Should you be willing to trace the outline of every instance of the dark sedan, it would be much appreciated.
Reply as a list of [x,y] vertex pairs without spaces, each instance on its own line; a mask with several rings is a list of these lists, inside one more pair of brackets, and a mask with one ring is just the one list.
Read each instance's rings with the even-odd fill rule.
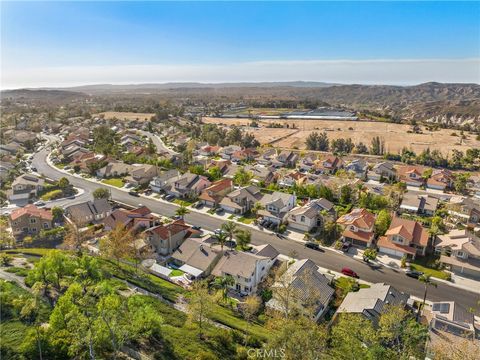
[[418,279],[419,278],[424,274],[423,272],[415,270],[410,270],[412,269],[408,270],[405,273],[407,276]]

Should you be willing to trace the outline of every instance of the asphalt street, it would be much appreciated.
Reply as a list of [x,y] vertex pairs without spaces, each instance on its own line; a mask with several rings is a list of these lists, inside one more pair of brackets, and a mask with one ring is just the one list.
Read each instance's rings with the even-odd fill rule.
[[[306,248],[300,243],[286,239],[281,239],[269,233],[247,227],[252,233],[252,243],[256,245],[268,243],[275,247],[282,254],[289,255],[295,252],[297,258],[308,258],[312,260],[319,266],[335,271],[340,272],[343,267],[349,267],[359,274],[361,279],[370,282],[382,282],[393,285],[399,290],[410,294],[419,298],[423,298],[424,292],[424,285],[417,280],[407,277],[404,272],[383,267],[379,269],[373,269],[361,261],[348,256],[327,250],[323,252]],[[173,216],[178,205],[158,201],[150,198],[140,197],[134,197],[124,191],[65,174],[47,164],[46,157],[48,153],[48,149],[44,149],[35,155],[33,162],[39,173],[56,180],[65,175],[75,187],[84,188],[89,197],[92,191],[99,187],[105,187],[111,190],[112,199],[127,204],[134,206],[142,204],[150,208],[152,212],[167,216]],[[438,283],[437,287],[429,286],[427,299],[433,301],[454,301],[467,308],[479,308],[480,295],[442,283]],[[206,214],[191,211],[185,218],[188,223],[200,226],[208,230],[219,229],[224,221]]]
[[171,149],[166,146],[159,136],[146,131],[140,130],[138,130],[141,134],[150,138],[153,142],[156,147],[157,151],[157,153],[161,154],[162,153],[167,152],[174,155],[178,153]]

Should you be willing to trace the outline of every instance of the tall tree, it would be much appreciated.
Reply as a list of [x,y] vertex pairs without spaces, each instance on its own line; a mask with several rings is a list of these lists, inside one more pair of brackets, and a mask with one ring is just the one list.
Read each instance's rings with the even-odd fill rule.
[[183,219],[184,219],[185,215],[186,215],[191,212],[190,211],[182,202],[182,205],[176,209],[175,214]]
[[385,235],[386,232],[390,226],[392,219],[391,215],[389,211],[385,209],[381,209],[375,221],[375,231],[377,235],[377,236],[381,236]]
[[197,324],[199,331],[198,335],[200,339],[203,339],[203,334],[204,328],[212,311],[213,305],[213,301],[208,289],[208,286],[205,282],[199,281],[193,283],[192,290],[188,305],[188,312],[189,320],[193,323]]
[[235,222],[231,221],[226,221],[228,222],[223,223],[221,227],[221,228],[228,236],[229,241],[232,242],[234,236],[237,229],[237,225]]
[[121,224],[118,224],[115,228],[108,233],[100,242],[100,247],[101,253],[107,257],[115,259],[118,266],[121,259],[131,254],[132,249],[133,245],[133,236],[132,231]]
[[428,287],[430,286],[437,287],[437,284],[431,281],[431,276],[429,275],[423,275],[419,277],[419,281],[423,283],[424,285],[424,294],[422,302],[421,308],[418,309],[417,316],[417,322],[420,316],[420,312],[423,311],[425,304],[427,295]]
[[251,241],[251,233],[249,230],[245,230],[241,229],[242,230],[237,230],[235,233],[237,244],[242,250],[246,250]]
[[228,289],[235,284],[235,282],[234,278],[230,275],[226,275],[224,276],[216,277],[213,283],[214,287],[221,291],[223,300],[226,304],[226,302],[228,298]]

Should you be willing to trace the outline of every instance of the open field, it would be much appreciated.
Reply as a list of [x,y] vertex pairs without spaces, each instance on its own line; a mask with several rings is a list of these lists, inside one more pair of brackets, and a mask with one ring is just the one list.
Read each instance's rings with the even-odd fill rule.
[[115,118],[121,120],[131,121],[134,120],[143,121],[147,121],[151,119],[151,118],[156,115],[152,113],[139,113],[125,112],[121,112],[107,111],[109,112],[104,112],[93,115],[96,116],[102,116],[106,119],[110,120]]
[[294,111],[307,111],[310,109],[304,109],[282,108],[246,108],[244,109],[240,109],[231,111],[227,111],[228,115],[232,114],[239,115],[250,115],[248,114],[254,115],[273,116],[291,112]]
[[[423,134],[406,133],[411,129],[411,125],[380,122],[346,121],[324,120],[262,120],[258,122],[260,126],[266,126],[269,122],[284,123],[290,124],[290,129],[284,128],[250,128],[244,129],[254,134],[261,144],[273,142],[273,146],[304,149],[307,136],[313,131],[326,131],[330,139],[346,138],[351,137],[354,143],[362,142],[368,146],[373,138],[378,136],[384,139],[386,150],[395,153],[400,152],[402,148],[406,147],[418,153],[427,148],[439,150],[444,154],[449,153],[454,149],[464,151],[470,148],[480,148],[480,141],[476,140],[476,135],[466,134],[467,138],[460,143],[460,136],[452,136],[452,132],[460,135],[459,131],[448,129],[442,129],[432,132],[428,131],[422,126]],[[247,126],[251,121],[247,119],[203,118],[204,122]],[[298,131],[291,128],[294,123]]]

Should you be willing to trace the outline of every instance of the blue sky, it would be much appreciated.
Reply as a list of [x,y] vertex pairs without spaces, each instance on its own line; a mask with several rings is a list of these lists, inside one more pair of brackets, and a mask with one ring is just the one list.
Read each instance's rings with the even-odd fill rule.
[[[336,61],[351,61],[359,72],[365,71],[365,64],[371,65],[373,60],[385,72],[394,70],[393,59],[401,65],[396,78],[385,79],[385,83],[402,82],[402,72],[411,69],[407,82],[415,82],[412,61],[427,60],[442,64],[436,73],[428,74],[433,80],[442,81],[446,71],[453,71],[446,80],[455,82],[455,72],[459,70],[458,81],[479,82],[480,35],[480,2],[434,2],[309,2],[305,3],[293,2],[216,2],[92,2],[1,2],[2,87],[27,84],[21,74],[31,74],[44,68],[44,79],[31,79],[31,86],[48,84],[50,74],[65,74],[70,69],[87,76],[82,79],[70,75],[62,82],[74,84],[95,81],[101,70],[107,68],[111,78],[100,76],[99,81],[120,82],[189,81],[188,74],[193,74],[192,81],[239,81],[288,80],[294,78],[296,66],[304,69],[299,80],[322,80],[319,76],[325,77],[321,69]],[[279,64],[277,78],[273,72],[263,79],[258,63]],[[125,68],[147,67],[151,78],[145,73],[125,78]],[[352,77],[352,81],[369,83],[369,74],[366,70],[364,79]],[[233,71],[247,71],[244,78]],[[331,74],[326,81],[335,81],[335,74]],[[310,65],[310,73],[303,68],[302,64]],[[389,60],[388,68],[379,60]],[[336,63],[332,71],[341,72]],[[58,83],[58,76],[52,76],[52,81]],[[349,81],[338,76],[340,83]],[[415,65],[417,75],[421,70]],[[441,59],[448,59],[448,66]],[[215,75],[214,67],[220,68]],[[227,74],[230,65],[231,77]],[[419,82],[425,79],[419,75]]]

